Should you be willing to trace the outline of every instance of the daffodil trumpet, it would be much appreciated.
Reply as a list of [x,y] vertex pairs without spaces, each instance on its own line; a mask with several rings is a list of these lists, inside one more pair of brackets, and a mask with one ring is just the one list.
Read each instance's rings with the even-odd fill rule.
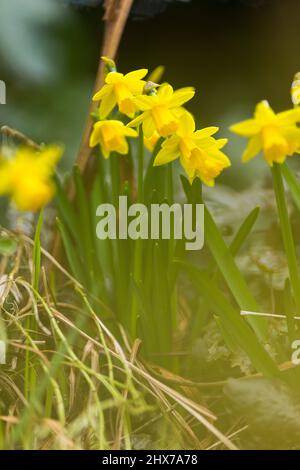
[[180,111],[182,111],[182,105],[192,99],[195,93],[194,87],[187,87],[174,91],[171,85],[167,84],[163,84],[158,88],[157,92],[148,96],[146,95],[137,96],[134,101],[137,107],[142,113],[128,124],[129,127],[137,127],[142,123],[144,135],[147,139],[151,138],[156,131],[161,137],[167,137],[177,131],[179,124],[179,120]]
[[187,174],[191,184],[197,176],[208,186],[213,186],[215,182],[215,178],[221,174],[222,170],[230,166],[230,160],[221,150],[227,142],[227,139],[216,139],[212,136],[218,131],[218,127],[209,127],[196,131],[194,119],[188,112],[184,112],[180,119],[177,132],[172,136],[164,141],[161,148],[156,157],[154,162],[154,166],[166,164],[179,158],[181,163]]

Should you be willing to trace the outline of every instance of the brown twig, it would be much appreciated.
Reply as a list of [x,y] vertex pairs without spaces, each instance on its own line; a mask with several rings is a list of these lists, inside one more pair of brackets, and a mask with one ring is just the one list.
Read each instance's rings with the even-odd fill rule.
[[22,144],[33,148],[37,150],[41,150],[41,145],[38,144],[29,138],[24,134],[17,130],[9,127],[7,126],[2,126],[0,130],[0,132],[3,136],[7,138],[11,138],[16,140]]
[[[106,0],[104,5],[105,11],[104,19],[105,23],[104,37],[101,55],[114,59],[116,55],[129,13],[133,4],[133,0]],[[89,140],[93,122],[91,118],[91,113],[97,109],[97,103],[92,102],[88,114],[88,116],[84,130],[77,160],[76,162],[81,172],[84,173],[88,163],[91,152],[89,145]],[[104,73],[104,64],[102,60],[99,65],[94,88],[95,92],[102,86]],[[72,200],[74,196],[74,187],[73,183],[70,183],[69,192],[68,190],[69,198]]]
[[[101,55],[114,59],[117,53],[120,41],[134,0],[105,0],[104,6],[105,10],[104,20],[105,22],[104,36]],[[84,174],[88,172],[88,164],[90,161],[90,169],[89,173],[93,175],[94,173],[93,169],[94,163],[90,158],[92,151],[89,145],[89,141],[93,123],[91,115],[97,108],[97,103],[92,102],[90,106],[84,130],[76,163],[81,173]],[[103,83],[104,71],[104,62],[100,61],[96,77],[94,88],[94,92],[100,89]],[[57,231],[53,239],[53,248],[52,252],[55,259],[59,255],[61,243],[59,234]],[[73,201],[75,194],[75,186],[72,177],[67,191],[69,200]]]

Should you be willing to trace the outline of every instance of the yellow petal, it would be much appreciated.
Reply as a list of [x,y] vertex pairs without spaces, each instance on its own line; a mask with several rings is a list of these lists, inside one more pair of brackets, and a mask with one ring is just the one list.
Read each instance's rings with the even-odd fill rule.
[[[205,137],[205,138],[198,139],[200,138],[193,138],[193,140],[197,146],[204,150],[205,150],[215,147],[213,148],[218,148],[218,140],[217,140],[213,137]],[[221,140],[223,139],[218,139]]]
[[117,150],[115,151],[118,153],[124,155],[128,154],[128,150],[129,148],[127,140],[124,137],[120,143]]
[[290,110],[278,113],[276,117],[276,122],[280,125],[288,126],[296,123],[300,121],[300,108],[295,108]]
[[282,129],[282,133],[285,138],[288,142],[292,142],[297,143],[300,147],[300,128],[294,125],[295,126],[289,126]]
[[143,129],[144,135],[146,139],[150,139],[156,131],[153,119],[150,116],[144,120],[143,125]]
[[153,164],[154,166],[158,166],[169,163],[170,162],[176,160],[179,156],[179,148],[169,147],[168,145],[163,147],[162,148],[158,153],[155,159]]
[[114,94],[112,90],[111,92],[103,97],[101,102],[100,104],[99,111],[100,119],[105,119],[110,113],[115,106],[116,104],[116,99]]
[[106,77],[105,80],[106,83],[109,84],[114,84],[119,82],[123,79],[124,75],[122,73],[114,72],[109,72]]
[[255,136],[250,139],[248,144],[244,152],[242,157],[242,161],[246,162],[253,158],[254,157],[262,150],[262,146],[261,137],[259,136]]
[[194,137],[198,139],[201,139],[212,136],[213,135],[217,132],[218,132],[219,128],[218,127],[210,126],[212,127],[207,127],[200,130],[198,130],[194,133]]
[[111,91],[111,85],[104,85],[93,97],[93,101],[100,101],[105,95]]
[[95,127],[97,126],[94,126],[93,130],[90,137],[89,144],[90,147],[94,147],[100,143],[100,130]]
[[22,183],[20,183],[16,189],[13,194],[13,200],[18,210],[23,211],[27,211],[34,212],[38,210],[48,204],[52,198],[54,193],[54,186],[50,183],[46,183],[34,178],[27,177],[23,179]]
[[122,132],[123,132],[124,136],[133,137],[137,137],[138,135],[138,133],[134,129],[124,126],[124,128]]
[[179,119],[178,134],[184,136],[186,136],[192,134],[195,130],[195,122],[193,117],[190,113],[186,112],[184,113],[183,113]]
[[127,124],[128,127],[136,127],[140,125],[144,120],[147,116],[147,113],[142,113],[142,114],[138,116]]
[[187,87],[175,91],[168,104],[172,107],[178,107],[182,105],[191,99],[192,99],[195,94],[195,89],[192,87]]
[[144,137],[144,144],[147,149],[151,152],[154,150],[155,146],[157,143],[160,137],[158,133],[155,131],[151,137],[149,138]]
[[190,162],[181,156],[180,161],[180,162],[186,173],[188,177],[190,183],[191,185],[196,176],[196,171],[194,167],[190,164]]
[[142,111],[145,111],[151,109],[156,102],[157,100],[155,96],[150,96],[142,95],[134,98],[134,102],[137,107]]
[[227,138],[223,138],[221,139],[215,139],[215,143],[217,148],[220,149],[221,149],[228,143],[228,139]]
[[172,98],[173,92],[173,88],[170,84],[164,83],[158,89],[157,93],[158,97],[161,102],[165,102]]
[[251,137],[259,133],[261,128],[258,122],[254,119],[249,119],[230,126],[230,130],[235,133],[241,136],[246,137]]
[[126,81],[139,80],[143,79],[147,74],[148,73],[148,69],[140,69],[128,73],[124,76],[124,80]]
[[273,120],[276,116],[274,112],[270,106],[267,100],[264,100],[257,104],[257,105],[255,109],[255,119],[265,124]]

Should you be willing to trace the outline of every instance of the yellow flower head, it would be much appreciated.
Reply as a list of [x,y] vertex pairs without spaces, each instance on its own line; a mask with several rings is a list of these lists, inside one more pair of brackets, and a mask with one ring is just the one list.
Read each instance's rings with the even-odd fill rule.
[[298,106],[300,103],[300,72],[299,72],[295,74],[294,79],[292,83],[291,92],[291,96],[293,104]]
[[141,69],[139,70],[133,71],[125,75],[114,71],[108,73],[105,78],[105,85],[93,96],[93,101],[101,101],[99,111],[100,119],[105,119],[117,104],[120,112],[132,118],[137,110],[137,107],[134,102],[134,97],[141,94],[146,83],[143,79],[149,71],[146,69]]
[[18,210],[34,212],[48,204],[54,195],[55,189],[54,184],[51,178],[54,172],[57,161],[61,158],[63,151],[62,147],[56,146],[48,146],[38,151],[28,147],[19,148],[13,157],[8,159],[0,158],[0,195],[9,195],[16,206]]
[[230,130],[244,137],[249,138],[249,142],[247,147],[243,154],[242,161],[247,161],[256,156],[262,149],[264,154],[265,159],[271,167],[274,162],[283,163],[287,156],[293,155],[300,147],[300,130],[296,125],[300,120],[300,109],[297,108],[276,114],[272,109],[267,101],[262,101],[256,106],[254,118],[241,122],[230,127]]
[[128,154],[128,143],[125,137],[137,137],[137,132],[133,129],[126,127],[121,121],[115,120],[105,120],[103,121],[99,121],[95,123],[93,129],[90,140],[90,146],[94,147],[100,143],[102,150],[104,158],[108,158],[111,152],[116,152],[120,154]]
[[220,150],[227,143],[227,139],[216,139],[211,136],[218,131],[218,127],[210,127],[195,131],[195,123],[193,118],[188,112],[184,112],[180,119],[177,134],[169,138],[162,144],[162,147],[157,156],[153,164],[156,166],[168,163],[180,157],[180,161],[188,176],[191,183],[198,176],[203,182],[209,186],[213,186],[215,178],[223,171],[223,169],[230,166],[230,161],[226,155]]
[[190,87],[183,88],[176,91],[168,84],[165,84],[158,88],[157,94],[154,94],[150,96],[143,95],[136,97],[134,101],[137,106],[143,113],[128,124],[131,127],[135,127],[143,123],[143,130],[145,138],[151,138],[155,131],[162,137],[166,137],[176,132],[178,128],[178,111],[182,105],[188,101],[194,96],[195,92],[194,88]]

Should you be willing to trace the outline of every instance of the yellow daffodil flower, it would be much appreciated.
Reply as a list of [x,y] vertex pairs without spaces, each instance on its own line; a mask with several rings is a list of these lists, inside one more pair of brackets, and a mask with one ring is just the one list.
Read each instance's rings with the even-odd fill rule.
[[93,129],[90,140],[90,146],[94,147],[100,143],[102,150],[104,158],[108,158],[111,152],[116,152],[120,154],[128,154],[128,143],[125,137],[137,137],[138,135],[136,131],[125,126],[122,121],[114,120],[105,120],[103,121],[99,121],[95,123]]
[[247,161],[253,158],[263,149],[265,159],[271,167],[274,162],[283,163],[287,157],[292,155],[300,149],[300,130],[296,125],[300,120],[300,109],[296,108],[276,114],[272,109],[267,101],[262,101],[256,106],[254,118],[241,122],[230,127],[231,131],[237,134],[250,139],[247,147],[243,154],[242,161]]
[[169,84],[165,84],[158,88],[157,93],[149,96],[143,95],[136,97],[134,101],[137,106],[142,112],[142,114],[129,123],[128,126],[133,127],[140,125],[142,122],[144,135],[147,138],[151,138],[155,131],[162,137],[166,137],[176,132],[178,128],[178,111],[185,102],[189,101],[194,96],[195,92],[194,88],[190,87],[183,88],[175,91],[173,89]]
[[49,203],[53,196],[55,191],[55,187],[51,177],[54,173],[55,165],[62,155],[63,149],[58,146],[49,146],[37,151],[27,147],[19,148],[12,158],[6,159],[2,157],[0,160],[0,195],[6,195],[10,196],[17,209],[21,211],[26,211],[35,212]]
[[210,127],[195,131],[195,123],[193,118],[187,111],[181,115],[178,129],[176,134],[165,140],[154,162],[155,167],[156,166],[171,162],[179,157],[180,161],[188,176],[191,183],[198,176],[203,182],[209,186],[213,186],[215,178],[221,173],[223,169],[230,166],[230,161],[226,155],[220,150],[227,143],[227,139],[216,139],[211,136],[218,131],[218,127]]
[[108,73],[105,78],[105,85],[93,96],[93,101],[101,101],[99,111],[100,119],[105,119],[117,104],[120,112],[132,118],[138,109],[134,102],[134,97],[142,94],[146,82],[143,79],[149,71],[146,69],[141,69],[139,70],[133,71],[125,75],[121,73],[114,71]]

